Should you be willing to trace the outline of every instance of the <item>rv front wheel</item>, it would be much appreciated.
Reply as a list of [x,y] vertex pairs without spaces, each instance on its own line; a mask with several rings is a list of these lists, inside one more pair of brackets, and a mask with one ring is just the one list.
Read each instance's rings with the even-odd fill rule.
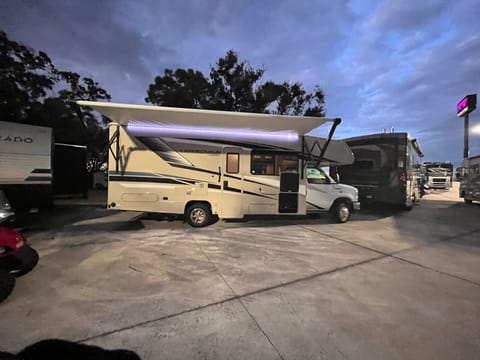
[[341,201],[334,205],[334,206],[331,212],[332,219],[336,222],[339,223],[344,223],[348,221],[351,213],[349,205],[345,202]]
[[204,203],[194,203],[188,207],[185,214],[186,220],[191,226],[196,227],[202,227],[208,225],[212,220],[212,216],[211,211],[208,205]]

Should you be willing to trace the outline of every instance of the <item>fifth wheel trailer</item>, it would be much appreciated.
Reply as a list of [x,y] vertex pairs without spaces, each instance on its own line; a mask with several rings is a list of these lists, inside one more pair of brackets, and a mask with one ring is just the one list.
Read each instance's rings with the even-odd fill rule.
[[[93,108],[112,120],[110,127],[110,150],[108,166],[108,208],[114,209],[177,214],[184,214],[188,223],[196,227],[208,225],[214,216],[225,219],[242,218],[246,215],[304,215],[309,212],[328,211],[337,222],[347,222],[353,210],[359,210],[358,192],[354,187],[338,184],[321,170],[322,166],[353,163],[353,154],[344,142],[332,140],[333,133],[341,120],[311,117],[301,117],[135,105],[79,101],[79,105]],[[307,133],[326,123],[332,124],[327,139],[307,135]]]

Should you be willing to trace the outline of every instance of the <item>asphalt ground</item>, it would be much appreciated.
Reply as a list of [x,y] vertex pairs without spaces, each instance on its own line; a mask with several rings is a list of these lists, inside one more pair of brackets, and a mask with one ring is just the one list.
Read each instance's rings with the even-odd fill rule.
[[179,219],[148,216],[130,212],[113,212],[102,208],[102,193],[93,194],[90,200],[62,200],[51,214],[36,214],[24,230],[33,247],[40,253],[40,264],[29,274],[18,279],[14,292],[0,307],[0,350],[15,352],[36,341],[47,338],[59,338],[112,348],[127,348],[135,351],[144,359],[479,359],[480,352],[480,204],[467,205],[462,202],[456,187],[448,191],[436,191],[427,195],[409,212],[383,207],[360,210],[347,224],[333,224],[327,216],[311,218],[255,218],[244,221],[218,222],[206,228],[194,229]]

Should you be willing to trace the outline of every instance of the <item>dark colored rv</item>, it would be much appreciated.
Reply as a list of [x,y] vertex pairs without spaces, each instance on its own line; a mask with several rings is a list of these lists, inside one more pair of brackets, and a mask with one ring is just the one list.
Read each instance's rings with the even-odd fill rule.
[[354,154],[355,160],[353,164],[330,169],[334,174],[336,170],[341,182],[358,188],[361,203],[384,203],[398,205],[410,210],[414,202],[419,200],[421,183],[421,160],[423,154],[416,140],[409,137],[408,133],[382,133],[344,139]]

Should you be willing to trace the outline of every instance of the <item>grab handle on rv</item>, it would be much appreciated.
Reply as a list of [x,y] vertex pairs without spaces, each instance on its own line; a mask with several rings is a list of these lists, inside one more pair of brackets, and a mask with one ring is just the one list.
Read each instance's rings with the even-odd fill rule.
[[219,165],[218,170],[218,182],[222,181],[221,180],[221,168]]

